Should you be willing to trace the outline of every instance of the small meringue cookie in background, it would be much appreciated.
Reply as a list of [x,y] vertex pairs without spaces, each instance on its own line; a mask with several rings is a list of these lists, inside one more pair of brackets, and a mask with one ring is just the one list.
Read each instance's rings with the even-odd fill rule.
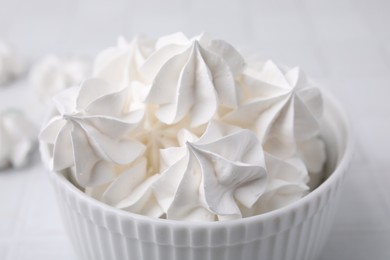
[[24,71],[24,67],[25,67],[23,62],[19,55],[9,46],[3,42],[0,41],[0,87],[5,85],[8,82],[14,79],[20,75]]
[[23,166],[28,161],[28,157],[34,147],[36,143],[37,132],[35,126],[20,112],[16,110],[6,110],[0,114],[0,170],[10,167],[15,167],[15,168]]
[[53,55],[47,55],[35,64],[30,73],[29,80],[37,95],[43,102],[48,103],[54,95],[65,89],[79,84],[91,74],[91,63],[86,59],[77,57],[63,58]]

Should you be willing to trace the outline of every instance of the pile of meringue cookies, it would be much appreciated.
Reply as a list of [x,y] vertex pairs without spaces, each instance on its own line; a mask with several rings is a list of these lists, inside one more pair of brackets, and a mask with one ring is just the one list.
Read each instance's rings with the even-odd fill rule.
[[117,45],[107,49],[98,54],[92,66],[91,77],[83,79],[82,83],[71,86],[87,74],[80,63],[75,76],[64,76],[71,84],[58,84],[58,74],[67,74],[71,69],[64,69],[59,73],[58,68],[44,76],[48,66],[44,65],[38,66],[30,78],[46,98],[53,97],[52,116],[44,126],[39,136],[42,146],[49,150],[50,157],[49,168],[55,172],[67,171],[86,194],[116,208],[135,213],[157,218],[194,221],[221,221],[247,217],[264,213],[283,207],[301,198],[321,183],[326,156],[324,143],[320,135],[321,120],[323,103],[320,89],[297,68],[287,69],[272,62],[245,59],[234,47],[222,40],[215,40],[204,34],[189,39],[182,32],[155,39],[140,35],[130,42],[120,37]]

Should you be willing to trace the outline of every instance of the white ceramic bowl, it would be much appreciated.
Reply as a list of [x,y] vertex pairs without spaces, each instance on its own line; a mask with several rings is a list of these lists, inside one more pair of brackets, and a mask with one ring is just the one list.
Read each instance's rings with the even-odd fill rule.
[[[351,158],[352,150],[352,140],[349,127],[343,111],[338,104],[332,97],[324,93],[324,123],[322,135],[326,141],[328,157],[326,168],[331,174],[319,187],[300,200],[286,207],[264,214],[243,219],[223,222],[201,223],[155,219],[119,210],[104,204],[86,195],[68,180],[66,174],[56,173],[50,173],[51,180],[55,187],[62,215],[71,240],[78,254],[80,259],[137,260],[250,260],[258,259],[271,260],[302,260],[315,259],[319,254],[326,240],[336,208],[346,170]],[[43,160],[47,159],[49,149],[41,146]]]

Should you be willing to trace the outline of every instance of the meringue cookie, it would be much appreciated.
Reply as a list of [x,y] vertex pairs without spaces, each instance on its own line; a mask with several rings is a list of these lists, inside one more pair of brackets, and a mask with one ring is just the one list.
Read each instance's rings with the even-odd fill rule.
[[0,41],[0,86],[4,85],[4,84],[20,75],[23,72],[24,68],[24,64],[19,56],[11,48],[4,43]]
[[294,157],[287,160],[284,160],[265,152],[265,160],[268,176],[268,182],[265,190],[263,194],[255,204],[250,208],[241,208],[244,216],[252,216],[278,209],[291,203],[301,198],[308,193],[309,189],[307,183],[309,179],[309,175],[306,167],[303,161],[298,157]]
[[189,40],[181,33],[160,38],[156,44],[156,50],[141,66],[140,71],[144,78],[152,81],[144,89],[145,103],[157,105],[156,117],[165,124],[174,124],[183,119],[186,115],[190,115],[190,126],[195,127],[207,123],[218,111],[219,107],[235,108],[238,104],[235,78],[242,70],[245,63],[239,53],[229,44],[220,40],[210,40],[204,34]]
[[318,137],[316,137],[311,139],[303,141],[298,142],[297,145],[298,150],[297,155],[304,163],[309,173],[310,177],[308,184],[311,190],[312,190],[321,184],[325,177],[322,174],[323,168],[326,161],[326,154],[324,141]]
[[112,206],[120,209],[152,217],[161,217],[164,212],[155,199],[150,188],[159,175],[148,175],[147,170],[147,161],[145,157],[140,157],[122,170],[112,182],[96,187],[87,187],[86,192],[87,194]]
[[54,55],[48,55],[40,60],[32,69],[29,76],[29,80],[37,95],[41,100],[47,103],[51,100],[51,98],[63,90],[70,87],[79,85],[84,79],[90,75],[91,66],[89,61],[85,59],[76,57],[64,59],[62,59]]
[[238,204],[251,208],[266,189],[267,177],[261,144],[252,132],[244,129],[234,128],[215,122],[211,121],[203,136],[194,142],[186,142],[185,147],[171,148],[162,151],[162,156],[166,161],[167,168],[153,184],[153,191],[159,204],[165,210],[167,219],[179,219],[213,221],[217,219],[230,219],[242,217]]
[[117,46],[109,48],[99,53],[94,62],[93,76],[105,79],[110,85],[119,89],[131,85],[133,81],[143,82],[144,80],[139,71],[141,66],[154,50],[155,40],[142,35],[140,35],[135,37],[135,39],[129,43],[124,37],[119,37]]
[[9,110],[0,114],[0,148],[1,146],[0,155],[0,170],[9,167],[20,167],[24,165],[28,160],[28,156],[33,149],[36,143],[36,131],[34,126],[20,112],[13,110]]
[[116,166],[129,164],[142,155],[145,149],[144,145],[134,140],[130,140],[127,135],[138,126],[143,117],[143,111],[127,112],[128,101],[127,88],[112,94],[108,84],[102,79],[91,79],[86,81],[79,87],[70,88],[55,97],[55,101],[59,115],[53,117],[43,129],[40,135],[40,140],[53,145],[51,169],[55,171],[59,171],[75,165],[75,177],[81,186],[96,186],[111,181],[115,176]]
[[319,123],[322,113],[322,98],[319,89],[309,82],[299,68],[294,68],[285,73],[271,61],[267,61],[264,65],[261,71],[253,70],[250,66],[246,69],[241,77],[241,85],[243,89],[243,97],[242,104],[236,109],[226,115],[223,120],[230,123],[254,130],[259,138],[262,142],[266,151],[282,158],[288,158],[294,155],[297,151],[297,142],[309,140],[315,137],[319,134]]

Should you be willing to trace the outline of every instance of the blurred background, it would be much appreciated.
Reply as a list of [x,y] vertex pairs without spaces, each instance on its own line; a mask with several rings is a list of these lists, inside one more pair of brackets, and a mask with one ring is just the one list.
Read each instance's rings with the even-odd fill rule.
[[[157,37],[165,34],[182,31],[190,37],[206,31],[214,37],[224,39],[243,51],[256,53],[265,59],[270,59],[292,66],[298,65],[322,86],[330,90],[342,103],[349,115],[356,140],[356,153],[346,183],[339,210],[326,247],[319,260],[363,260],[367,259],[384,260],[390,259],[390,58],[390,0],[284,0],[262,1],[238,0],[114,0],[68,0],[64,1],[42,0],[0,0],[0,40],[12,45],[27,61],[30,66],[46,54],[67,55],[78,55],[93,58],[99,50],[116,44],[117,36],[122,35],[129,39],[139,33]],[[0,259],[8,260],[29,259],[76,259],[63,229],[46,174],[36,153],[34,160],[28,167],[0,172]],[[45,110],[41,103],[35,98],[26,78],[22,78],[0,90],[0,110],[11,106],[22,110],[38,127],[42,122]]]

